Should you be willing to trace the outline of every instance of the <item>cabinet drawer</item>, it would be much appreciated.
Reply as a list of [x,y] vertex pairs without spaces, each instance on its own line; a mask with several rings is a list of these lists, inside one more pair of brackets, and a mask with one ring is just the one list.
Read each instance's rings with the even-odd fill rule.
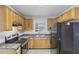
[[21,47],[20,47],[16,50],[16,54],[20,54],[21,50]]

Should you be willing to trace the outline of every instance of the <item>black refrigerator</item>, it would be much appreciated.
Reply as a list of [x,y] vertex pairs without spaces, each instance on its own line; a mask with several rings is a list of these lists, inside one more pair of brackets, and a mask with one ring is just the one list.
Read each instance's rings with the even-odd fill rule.
[[72,53],[77,54],[79,53],[79,23],[77,22],[64,22],[62,23],[57,23],[57,53],[60,54],[74,54]]
[[61,33],[62,35],[61,30],[61,26],[62,24],[61,23],[57,23],[57,54],[60,54],[61,48]]

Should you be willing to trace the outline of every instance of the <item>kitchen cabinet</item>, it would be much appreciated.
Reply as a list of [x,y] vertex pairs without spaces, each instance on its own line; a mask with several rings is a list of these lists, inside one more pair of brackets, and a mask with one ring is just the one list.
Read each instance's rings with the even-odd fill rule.
[[60,18],[58,17],[56,18],[57,22],[60,22]]
[[1,44],[0,47],[0,54],[20,54],[21,52],[21,48],[19,43],[9,43],[5,44]]
[[[24,19],[19,14],[14,11],[12,9],[4,5],[2,5],[0,6],[0,18],[1,20],[0,20],[0,23],[1,25],[0,25],[0,31],[11,31],[12,30],[12,24],[13,24],[13,22],[21,22],[22,25],[22,29],[24,25],[23,24],[24,24]],[[20,19],[19,19],[20,16]],[[19,20],[21,20],[19,21]]]
[[63,21],[67,21],[72,20],[76,18],[75,15],[75,8],[72,9],[63,14]]
[[13,11],[12,14],[13,22],[19,22],[18,18],[19,20],[19,16],[17,15],[18,14]]
[[28,48],[34,48],[34,38],[29,38],[28,41],[29,39],[28,44]]
[[50,39],[51,48],[56,48],[57,46],[57,39],[54,37],[52,37],[51,41]]
[[60,16],[56,18],[57,22],[63,22],[63,15]]
[[50,39],[48,38],[34,38],[34,48],[50,48]]
[[2,29],[7,31],[8,30],[12,30],[12,13],[11,9],[8,8],[8,7],[1,5],[0,8],[0,20],[1,18],[0,22],[2,22],[1,25],[1,27]]
[[25,29],[25,19],[23,17],[22,28],[24,31]]
[[58,17],[57,18],[58,23],[59,22],[63,22],[72,20],[79,19],[79,7],[75,7],[71,9]]
[[24,25],[25,27],[24,21],[25,19],[21,17],[21,18],[22,30],[24,30]]
[[23,26],[18,26],[17,29],[19,30],[23,30],[24,28],[24,19],[20,16],[18,16],[18,22]]
[[7,7],[5,8],[6,10],[5,9],[6,13],[5,17],[6,15],[4,22],[5,22],[5,26],[4,30],[12,30],[13,19],[12,18],[13,14],[12,16],[12,10],[10,8]]
[[3,7],[1,5],[0,7],[0,31],[3,31],[4,29],[4,19],[5,15],[4,14],[5,12],[3,11],[5,11]]
[[19,15],[15,13],[15,21],[18,22],[19,22]]
[[25,30],[32,30],[33,28],[33,20],[31,19],[25,19]]
[[47,38],[43,37],[45,38],[41,38],[33,37],[35,38],[30,38],[28,44],[28,48],[50,48],[50,38]]
[[50,30],[50,26],[51,27],[57,22],[55,18],[49,18],[47,21],[48,30]]
[[21,48],[20,47],[15,50],[13,49],[0,49],[0,54],[20,54],[21,52]]
[[75,15],[74,15],[76,19],[79,19],[79,7],[76,7],[75,10]]

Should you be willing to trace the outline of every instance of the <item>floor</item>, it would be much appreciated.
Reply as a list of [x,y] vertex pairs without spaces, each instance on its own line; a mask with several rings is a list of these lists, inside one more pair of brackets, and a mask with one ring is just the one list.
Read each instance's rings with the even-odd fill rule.
[[[55,54],[57,53],[56,49],[33,49],[28,49],[30,50],[26,53],[28,54]],[[52,50],[52,53],[51,52],[51,50]]]

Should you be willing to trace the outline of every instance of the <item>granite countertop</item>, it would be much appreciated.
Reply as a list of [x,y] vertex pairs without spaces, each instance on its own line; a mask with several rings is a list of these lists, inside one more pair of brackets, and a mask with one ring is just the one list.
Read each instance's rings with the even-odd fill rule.
[[0,45],[0,49],[14,49],[15,50],[19,47],[20,47],[21,44],[17,43],[9,43],[5,44],[6,43]]
[[21,38],[29,38],[31,36],[24,36],[26,35],[19,37]]

